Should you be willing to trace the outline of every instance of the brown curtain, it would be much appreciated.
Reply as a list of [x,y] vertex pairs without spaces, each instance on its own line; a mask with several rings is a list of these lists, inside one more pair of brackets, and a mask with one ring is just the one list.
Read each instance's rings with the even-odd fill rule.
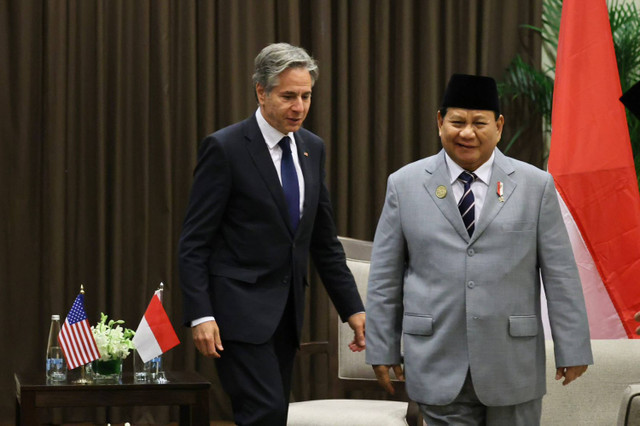
[[[155,288],[162,280],[167,288],[165,306],[183,343],[166,355],[167,369],[199,370],[213,381],[211,403],[213,418],[230,419],[229,403],[219,388],[212,361],[197,357],[188,330],[180,326],[182,309],[175,254],[195,163],[197,142],[208,133],[249,116],[256,108],[251,79],[254,56],[269,42],[285,41],[305,47],[320,61],[320,78],[314,90],[313,104],[305,126],[325,138],[328,153],[327,174],[340,234],[371,240],[384,198],[387,175],[401,166],[440,150],[434,117],[446,82],[452,72],[481,73],[499,78],[516,52],[539,64],[539,42],[520,24],[541,24],[541,0],[514,1],[506,0],[237,0],[0,0],[0,280],[1,284],[0,423],[12,422],[15,393],[12,372],[44,369],[44,355],[51,313],[65,316],[82,283],[86,291],[86,309],[93,324],[103,311],[135,328]],[[327,298],[321,286],[311,287],[305,338],[326,337]],[[508,154],[538,165],[542,163],[542,142],[537,124]],[[296,397],[321,397],[324,371],[313,369],[296,375]],[[509,124],[528,120],[526,113],[506,111],[506,140],[513,131]]]

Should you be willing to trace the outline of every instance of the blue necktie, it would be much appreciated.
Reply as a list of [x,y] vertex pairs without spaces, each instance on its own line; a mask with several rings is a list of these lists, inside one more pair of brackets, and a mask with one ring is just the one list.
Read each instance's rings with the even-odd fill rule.
[[476,175],[467,171],[463,171],[458,178],[464,185],[464,192],[458,203],[458,207],[469,236],[472,236],[475,228],[475,198],[471,188],[471,184],[477,177]]
[[282,148],[281,171],[281,176],[283,189],[288,208],[292,229],[295,231],[299,222],[300,214],[299,206],[300,200],[298,177],[293,160],[292,155],[289,136],[285,136],[278,144]]

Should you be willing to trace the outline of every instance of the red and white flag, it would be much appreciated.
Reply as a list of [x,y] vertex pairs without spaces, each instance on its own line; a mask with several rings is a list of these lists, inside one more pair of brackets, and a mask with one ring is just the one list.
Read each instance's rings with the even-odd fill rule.
[[157,291],[152,298],[150,303],[136,331],[133,342],[143,362],[146,362],[158,356],[179,344],[179,340],[163,307],[160,298],[161,291]]
[[84,365],[101,357],[100,356],[98,349],[84,309],[84,294],[80,293],[76,298],[58,336],[58,340],[66,360],[69,369],[73,369],[79,366]]
[[555,180],[583,286],[592,338],[598,339],[636,337],[634,315],[640,308],[640,198],[624,107],[620,100],[621,90],[606,0],[564,0],[559,35],[553,104],[551,148],[548,167]]

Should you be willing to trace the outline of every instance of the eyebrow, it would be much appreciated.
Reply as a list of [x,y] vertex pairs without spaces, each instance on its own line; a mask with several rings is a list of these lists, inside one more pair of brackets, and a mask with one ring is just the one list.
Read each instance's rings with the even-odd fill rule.
[[[280,93],[284,95],[297,95],[301,92],[295,91],[284,91]],[[313,92],[310,89],[309,91],[305,91],[301,93],[301,95],[310,94]]]

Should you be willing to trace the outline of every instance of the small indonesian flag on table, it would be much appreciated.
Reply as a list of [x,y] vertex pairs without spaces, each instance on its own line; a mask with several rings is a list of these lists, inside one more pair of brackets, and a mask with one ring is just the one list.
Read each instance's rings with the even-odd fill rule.
[[174,347],[180,343],[178,338],[166,313],[160,300],[158,292],[156,292],[153,297],[136,331],[133,342],[143,362],[146,362],[158,356]]

